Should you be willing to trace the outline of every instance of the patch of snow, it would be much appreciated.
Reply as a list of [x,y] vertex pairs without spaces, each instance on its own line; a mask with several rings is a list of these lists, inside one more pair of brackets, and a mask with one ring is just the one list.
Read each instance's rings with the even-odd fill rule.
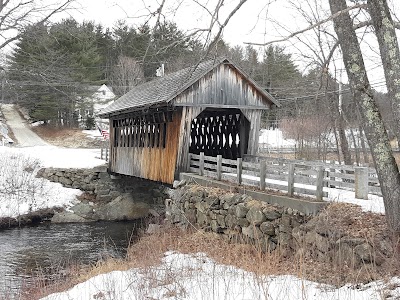
[[95,139],[99,139],[99,138],[103,139],[103,138],[99,130],[82,130],[82,132],[88,136],[90,138]]
[[282,131],[278,129],[273,130],[269,129],[262,129],[260,130],[259,143],[263,148],[279,148],[284,147],[286,148],[295,147],[296,143],[296,141],[292,139],[285,139],[284,140]]
[[91,168],[97,166],[102,165],[106,162],[95,157],[99,155],[99,150],[85,149],[70,149],[51,146],[38,146],[21,148],[13,147],[0,147],[0,164],[1,168],[0,179],[0,217],[13,217],[33,211],[44,208],[56,206],[69,207],[76,203],[76,197],[80,195],[82,191],[76,189],[66,188],[61,185],[42,178],[37,178],[36,173],[41,167],[76,168]]
[[302,299],[340,299],[357,300],[366,299],[375,300],[382,299],[382,295],[390,292],[391,296],[385,299],[397,299],[400,295],[400,287],[388,291],[386,287],[400,282],[399,278],[392,278],[390,282],[377,281],[364,285],[351,286],[347,285],[339,288],[302,279],[292,275],[270,276],[260,276],[232,266],[219,264],[202,253],[190,254],[184,254],[173,252],[166,252],[161,265],[146,269],[133,268],[127,271],[116,271],[96,276],[75,286],[67,291],[50,295],[41,300],[49,300],[117,299],[121,300],[144,299],[198,300],[211,299],[255,299],[287,300]]

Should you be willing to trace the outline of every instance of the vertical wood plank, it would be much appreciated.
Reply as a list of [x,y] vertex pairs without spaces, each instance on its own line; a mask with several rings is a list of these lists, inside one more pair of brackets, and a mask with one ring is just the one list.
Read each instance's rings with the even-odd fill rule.
[[294,178],[295,164],[291,163],[289,164],[288,165],[288,196],[292,197],[294,192]]
[[317,168],[317,172],[316,189],[316,196],[317,200],[322,201],[323,199],[323,192],[324,180],[323,182],[324,176],[324,169],[322,166],[318,166]]
[[204,152],[200,152],[199,170],[199,175],[202,176],[204,175]]
[[220,182],[222,175],[222,155],[217,155],[217,180],[219,180]]
[[266,185],[265,181],[266,177],[266,162],[265,160],[261,160],[259,164],[260,164],[260,190],[265,190]]
[[242,182],[242,158],[237,158],[237,182],[240,186]]

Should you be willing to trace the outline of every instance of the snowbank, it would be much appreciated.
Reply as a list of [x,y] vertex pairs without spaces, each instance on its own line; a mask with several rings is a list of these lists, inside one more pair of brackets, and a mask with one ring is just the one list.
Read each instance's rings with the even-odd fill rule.
[[[184,254],[172,252],[167,252],[160,266],[147,269],[133,269],[126,271],[116,271],[96,276],[78,285],[67,291],[50,295],[41,300],[55,300],[116,299],[120,300],[145,299],[178,299],[182,300],[227,299],[268,299],[272,300],[311,299],[350,299],[354,300],[363,299],[382,299],[383,291],[386,286],[384,282],[378,281],[363,285],[352,286],[348,285],[338,288],[309,281],[291,275],[277,276],[258,276],[254,274],[232,266],[218,264],[203,253],[191,254]],[[400,295],[400,288],[398,287],[390,292],[392,296],[385,299],[397,299]],[[400,280],[394,277],[390,283],[399,286]]]

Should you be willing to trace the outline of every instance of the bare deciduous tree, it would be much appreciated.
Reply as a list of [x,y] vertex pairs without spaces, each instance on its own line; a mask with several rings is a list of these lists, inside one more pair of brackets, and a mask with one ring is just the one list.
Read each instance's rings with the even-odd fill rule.
[[395,123],[395,133],[399,147],[400,149],[400,82],[399,78],[400,74],[400,54],[399,45],[395,30],[395,24],[393,20],[386,0],[367,0],[368,9],[378,41],[380,51],[380,55],[384,66],[384,72],[390,101],[392,105],[392,112]]
[[119,95],[122,95],[126,93],[130,90],[135,86],[144,81],[144,74],[142,66],[133,58],[124,56],[119,56],[117,64],[113,69],[111,77],[111,83],[115,90],[114,92]]
[[70,0],[56,1],[45,3],[43,1],[33,0],[0,0],[0,49],[2,49],[19,38],[21,34],[27,26],[37,23],[45,23],[54,15],[68,9],[75,0]]
[[363,125],[371,150],[382,191],[387,219],[392,230],[400,234],[400,176],[398,168],[393,155],[386,129],[377,105],[374,99],[373,93],[368,78],[361,50],[357,36],[353,27],[353,22],[347,10],[346,0],[329,0],[332,15],[337,15],[333,20],[335,29],[343,54],[343,60],[347,73],[352,92],[363,121]]

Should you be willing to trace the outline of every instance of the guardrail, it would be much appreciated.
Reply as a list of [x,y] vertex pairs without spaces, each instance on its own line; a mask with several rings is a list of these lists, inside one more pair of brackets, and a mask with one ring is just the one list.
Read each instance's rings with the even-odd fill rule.
[[240,158],[236,160],[223,159],[220,155],[216,157],[205,156],[203,152],[200,155],[190,154],[190,171],[219,180],[224,180],[233,181],[239,184],[258,186],[261,191],[267,188],[275,189],[287,192],[289,196],[293,196],[294,193],[314,196],[319,200],[328,196],[326,188],[337,188],[355,191],[355,197],[361,199],[368,199],[368,194],[374,194],[381,195],[379,183],[374,169],[366,167],[358,167],[297,160],[293,160],[255,156],[245,156],[244,159]]

